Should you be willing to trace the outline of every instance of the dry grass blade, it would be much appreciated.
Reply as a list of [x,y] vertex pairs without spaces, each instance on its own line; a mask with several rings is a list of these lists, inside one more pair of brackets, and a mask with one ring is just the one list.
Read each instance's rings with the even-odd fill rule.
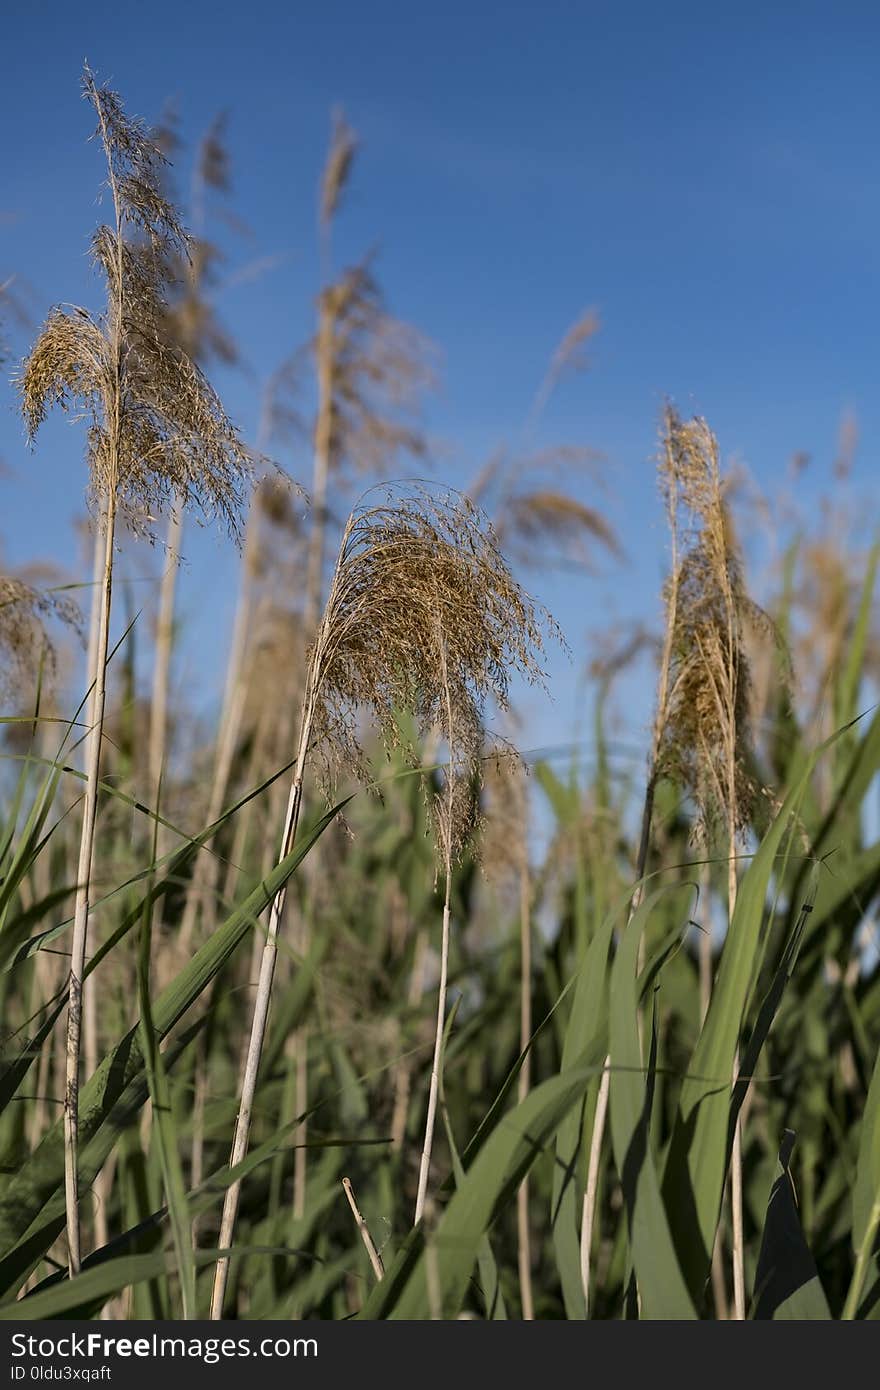
[[377,1281],[382,1281],[385,1271],[381,1257],[374,1243],[365,1219],[358,1206],[350,1180],[346,1176],[342,1180],[343,1188]]

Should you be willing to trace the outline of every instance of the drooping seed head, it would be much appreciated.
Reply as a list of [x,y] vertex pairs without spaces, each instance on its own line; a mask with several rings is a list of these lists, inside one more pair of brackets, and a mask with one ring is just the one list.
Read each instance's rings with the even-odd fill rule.
[[312,665],[318,727],[341,760],[360,765],[357,716],[368,709],[388,744],[399,743],[399,711],[410,709],[420,734],[438,733],[446,747],[448,763],[436,809],[444,850],[450,856],[461,847],[472,821],[474,789],[479,779],[485,708],[490,700],[506,708],[512,672],[532,681],[542,681],[542,614],[511,574],[487,518],[461,494],[416,486],[404,492],[388,491],[384,501],[356,509],[346,527],[326,609],[313,652]]

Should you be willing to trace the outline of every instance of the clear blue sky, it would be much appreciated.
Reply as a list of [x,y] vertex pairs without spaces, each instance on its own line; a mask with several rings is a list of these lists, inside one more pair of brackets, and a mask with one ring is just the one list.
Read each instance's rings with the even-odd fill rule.
[[[276,270],[224,294],[219,307],[246,354],[249,372],[218,377],[226,403],[246,434],[254,435],[259,384],[306,332],[316,283],[315,194],[333,104],[342,102],[364,145],[339,229],[339,256],[354,257],[375,243],[389,306],[433,337],[442,351],[442,388],[428,411],[428,425],[448,451],[437,472],[461,482],[504,440],[514,440],[552,349],[569,323],[589,304],[602,315],[589,373],[566,383],[547,410],[541,438],[589,444],[602,452],[606,498],[585,484],[583,499],[608,509],[627,553],[624,565],[604,564],[598,578],[533,578],[532,585],[560,618],[577,656],[573,667],[554,660],[554,710],[531,698],[527,742],[559,742],[572,734],[584,635],[618,615],[655,616],[665,542],[652,473],[657,421],[664,394],[709,416],[727,456],[737,456],[769,492],[780,486],[790,455],[804,449],[816,460],[800,486],[807,509],[821,492],[843,411],[854,411],[861,429],[854,490],[870,497],[878,446],[878,272],[880,268],[880,11],[874,3],[533,3],[250,0],[54,3],[32,0],[5,13],[0,125],[5,134],[0,211],[0,276],[20,275],[35,322],[55,300],[94,302],[97,289],[85,259],[102,169],[78,86],[83,59],[121,91],[130,110],[154,119],[168,97],[177,100],[186,136],[197,139],[219,108],[229,108],[236,210],[250,225],[251,239],[228,243],[234,260],[279,255]],[[67,425],[53,423],[33,456],[25,452],[10,389],[0,387],[0,546],[13,563],[52,553],[85,577],[71,523],[82,510],[82,444]],[[180,679],[205,656],[210,671],[220,667],[232,603],[235,561],[228,543],[190,531],[182,601],[191,636]],[[307,452],[281,461],[307,481]],[[627,724],[634,734],[650,710],[647,696]],[[158,575],[162,557],[155,551],[140,567]],[[12,346],[23,350],[27,335],[12,327]]]

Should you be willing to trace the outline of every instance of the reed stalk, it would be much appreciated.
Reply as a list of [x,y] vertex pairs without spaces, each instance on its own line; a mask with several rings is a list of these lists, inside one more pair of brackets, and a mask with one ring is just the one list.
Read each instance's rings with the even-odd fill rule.
[[[533,678],[541,677],[534,654],[542,642],[532,603],[513,580],[480,514],[464,498],[451,494],[436,499],[422,487],[409,495],[354,510],[345,527],[327,600],[311,652],[301,712],[298,744],[281,841],[279,862],[290,853],[295,843],[312,740],[358,767],[363,763],[355,731],[355,712],[367,704],[387,739],[399,738],[398,709],[414,701],[417,723],[424,728],[439,725],[451,753],[444,794],[433,801],[446,872],[437,1035],[442,1041],[449,938],[452,860],[471,817],[462,799],[463,780],[451,771],[478,768],[481,702],[490,693],[504,703],[509,670],[518,668]],[[247,1154],[255,1093],[267,1024],[286,889],[282,887],[270,905],[230,1164],[234,1168]],[[227,1188],[219,1235],[221,1255],[216,1267],[211,1304],[211,1319],[222,1317],[241,1181]],[[420,1182],[420,1199],[426,1189],[439,1081],[439,1044],[436,1039]]]
[[120,513],[134,527],[149,535],[153,508],[184,494],[237,528],[240,483],[250,470],[248,458],[214,394],[192,362],[166,340],[164,297],[172,255],[186,252],[188,241],[174,210],[160,189],[161,154],[141,123],[128,118],[116,93],[98,84],[86,68],[82,91],[96,113],[113,209],[113,225],[99,228],[92,239],[92,255],[106,282],[106,309],[97,320],[83,308],[53,309],[19,376],[23,412],[32,439],[53,404],[85,415],[89,421],[90,487],[102,522],[99,537],[102,559],[97,637],[88,678],[92,690],[68,995],[64,1117],[66,1217],[69,1273],[78,1274],[82,1259],[78,1180],[78,1101],[83,1008],[82,985],[87,948],[102,742],[104,726],[116,524]]

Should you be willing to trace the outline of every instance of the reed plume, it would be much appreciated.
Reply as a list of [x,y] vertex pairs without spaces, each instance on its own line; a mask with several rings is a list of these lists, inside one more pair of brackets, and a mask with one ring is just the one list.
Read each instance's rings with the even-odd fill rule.
[[661,745],[662,769],[693,794],[697,807],[696,834],[705,843],[722,826],[732,847],[747,827],[757,790],[749,770],[751,740],[750,713],[750,674],[745,642],[746,625],[772,630],[770,621],[745,593],[742,565],[722,482],[717,441],[704,420],[698,418],[685,422],[672,417],[669,485],[677,490],[677,504],[684,516],[682,549],[674,582],[677,590],[670,657],[670,704]]
[[509,456],[502,450],[494,455],[467,488],[470,497],[491,515],[498,539],[513,562],[529,568],[576,567],[589,570],[594,568],[597,549],[618,559],[622,553],[620,542],[608,520],[599,510],[582,502],[571,490],[581,474],[594,468],[595,455],[589,448],[561,445],[518,456]]
[[595,309],[589,308],[584,310],[566,331],[554,352],[544,377],[534,397],[527,420],[527,428],[533,426],[538,420],[560,380],[566,375],[583,370],[587,365],[586,345],[600,330],[600,319]]
[[328,498],[331,481],[347,470],[366,472],[386,471],[402,451],[419,457],[424,451],[424,441],[410,419],[419,393],[431,379],[426,345],[419,335],[387,312],[368,258],[334,276],[331,265],[331,230],[352,171],[358,139],[340,111],[335,113],[330,147],[321,180],[319,216],[323,286],[318,297],[316,333],[309,349],[314,361],[317,389],[312,487],[312,525],[307,564],[305,619],[308,632],[314,632],[321,606],[327,529],[329,521]]
[[[232,366],[238,359],[236,344],[219,319],[213,297],[218,281],[217,266],[222,256],[205,232],[207,193],[227,194],[230,188],[230,160],[225,138],[225,118],[221,115],[215,119],[198,146],[191,179],[190,216],[193,230],[182,247],[173,242],[167,249],[166,292],[162,306],[163,332],[170,345],[202,368],[213,361]],[[177,576],[180,564],[185,498],[175,498],[170,510],[165,538],[165,566],[161,580],[157,620],[148,751],[149,787],[158,811],[158,793],[165,763],[168,720],[168,703]],[[181,149],[174,113],[169,111],[152,136],[164,159],[170,160]],[[157,849],[160,857],[167,843],[167,828],[159,825]],[[162,179],[171,197],[170,179]]]
[[[307,543],[303,625],[310,643],[318,626],[325,586],[325,562],[331,524],[333,491],[352,474],[387,474],[401,452],[421,456],[425,446],[414,419],[419,392],[430,380],[427,351],[419,335],[387,312],[368,257],[337,274],[332,259],[332,233],[342,199],[350,180],[358,144],[356,135],[340,110],[334,111],[331,141],[319,189],[318,222],[321,279],[315,333],[304,353],[313,365],[317,396],[312,437],[311,521]],[[304,1209],[305,1132],[299,1134],[295,1211]],[[291,375],[298,376],[304,354],[300,351],[282,371],[278,384],[286,386]],[[303,1028],[292,1041],[294,1051],[305,1054],[307,1033]],[[299,1098],[300,1111],[305,1111],[306,1066],[299,1058],[303,1085]]]
[[[670,547],[670,570],[664,589],[665,624],[659,664],[657,688],[645,793],[643,802],[635,871],[635,886],[629,905],[630,920],[641,902],[651,843],[651,833],[658,780],[671,769],[668,748],[676,746],[670,731],[676,706],[677,684],[676,654],[681,647],[682,509],[688,495],[688,481],[695,467],[682,441],[684,428],[677,412],[671,404],[667,404],[663,413],[658,471],[660,490],[669,529]],[[589,1312],[590,1288],[590,1260],[603,1140],[610,1092],[610,1058],[606,1057],[600,1082],[588,1160],[587,1180],[583,1201],[581,1235],[581,1270],[585,1310]]]
[[[367,709],[389,746],[400,746],[400,708],[411,710],[419,734],[438,729],[449,754],[442,785],[432,800],[446,876],[441,962],[448,960],[450,879],[453,858],[466,838],[473,808],[464,788],[478,770],[482,745],[482,712],[488,699],[506,705],[511,671],[540,680],[541,625],[533,603],[514,580],[481,513],[463,496],[450,492],[438,494],[419,486],[407,494],[389,493],[381,503],[357,507],[345,526],[329,594],[312,648],[301,716],[295,771],[290,789],[280,854],[286,858],[295,842],[307,765],[316,752],[329,767],[339,763],[358,771],[363,765],[359,735],[359,716]],[[240,1163],[247,1152],[252,1108],[266,1027],[285,892],[281,890],[271,905],[230,1166]],[[441,963],[438,1024],[418,1196],[424,1200],[439,1079],[437,1062],[442,1034],[446,976]],[[238,1181],[227,1189],[219,1240],[222,1249],[231,1247],[240,1188]],[[211,1316],[222,1317],[229,1258],[217,1262]]]
[[77,602],[62,592],[39,588],[20,577],[8,574],[0,574],[0,698],[3,702],[18,701],[26,694],[30,696],[39,681],[55,678],[57,670],[57,649],[51,634],[51,623],[58,622],[82,637],[82,616]]
[[[749,627],[775,637],[771,619],[746,594],[742,562],[725,493],[717,440],[704,419],[697,417],[685,422],[673,410],[668,413],[668,446],[664,478],[671,512],[681,519],[681,552],[668,585],[675,588],[674,612],[669,613],[669,704],[659,747],[659,769],[689,791],[696,805],[695,838],[705,845],[722,833],[728,845],[728,921],[733,919],[737,893],[736,846],[748,827],[759,789],[752,774],[751,685],[746,636]],[[742,1189],[742,1115],[736,1124],[731,1162],[732,1250],[735,1318],[746,1317]]]
[[331,142],[321,179],[319,206],[319,222],[322,233],[327,232],[337,212],[340,200],[348,181],[358,143],[357,137],[340,108],[336,108],[332,115]]
[[53,308],[19,376],[23,415],[32,439],[53,405],[86,418],[90,502],[101,519],[103,558],[98,634],[89,680],[92,691],[92,717],[86,756],[86,775],[70,973],[65,1114],[68,1259],[71,1275],[79,1270],[81,1261],[77,1159],[82,977],[86,949],[105,698],[116,520],[124,519],[134,531],[153,538],[157,512],[178,498],[221,520],[237,536],[243,483],[249,472],[249,458],[218,399],[197,366],[164,331],[171,258],[187,252],[188,238],[161,185],[162,155],[141,122],[126,115],[118,94],[98,83],[86,67],[82,93],[97,114],[97,131],[106,161],[113,221],[98,228],[91,241],[92,260],[105,280],[106,306],[97,318],[80,306]]
[[514,450],[498,449],[468,486],[469,495],[489,512],[506,553],[519,565],[548,567],[556,565],[591,568],[597,548],[618,557],[622,554],[619,541],[605,515],[578,499],[571,487],[587,472],[595,482],[598,454],[588,447],[566,443],[536,448],[532,442],[535,429],[553,393],[566,376],[584,370],[588,364],[585,346],[599,330],[599,319],[594,310],[587,310],[572,324],[556,347],[519,433],[519,445]]

